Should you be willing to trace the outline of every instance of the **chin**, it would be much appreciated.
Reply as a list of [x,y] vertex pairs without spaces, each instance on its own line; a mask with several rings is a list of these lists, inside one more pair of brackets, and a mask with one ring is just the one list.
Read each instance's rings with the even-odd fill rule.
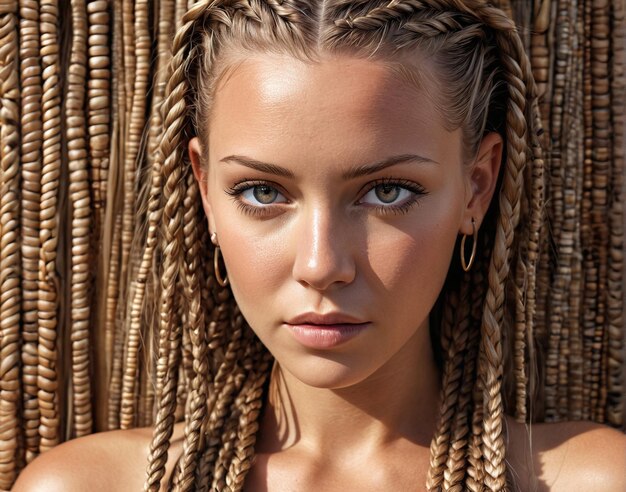
[[344,354],[330,354],[318,355],[310,354],[306,356],[301,356],[294,360],[283,360],[277,359],[281,368],[287,371],[300,382],[309,386],[321,389],[341,389],[356,385],[371,376],[379,367],[374,366],[372,360],[362,361],[352,360]]

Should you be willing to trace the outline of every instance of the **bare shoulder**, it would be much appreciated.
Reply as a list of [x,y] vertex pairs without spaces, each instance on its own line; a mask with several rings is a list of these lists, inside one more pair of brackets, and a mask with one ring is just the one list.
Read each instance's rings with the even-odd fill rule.
[[[114,490],[122,492],[142,490],[146,470],[152,431],[151,427],[101,432],[70,440],[40,455],[21,472],[12,490],[16,492],[50,492],[107,491]],[[182,448],[182,434],[184,424],[177,424],[172,439],[172,445],[168,454],[167,474],[171,472],[175,459]]]
[[567,491],[578,490],[612,492],[626,492],[626,435],[615,429],[604,425],[591,422],[569,422],[534,424],[530,426],[516,423],[511,418],[507,423],[509,441],[508,450],[510,463],[514,477],[522,490],[551,491]]

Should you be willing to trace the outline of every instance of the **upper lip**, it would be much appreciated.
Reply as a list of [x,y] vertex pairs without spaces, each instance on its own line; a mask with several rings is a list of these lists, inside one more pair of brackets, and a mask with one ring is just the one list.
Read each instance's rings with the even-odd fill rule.
[[332,312],[324,314],[312,312],[303,313],[294,317],[287,321],[288,324],[296,325],[297,324],[316,324],[321,325],[344,324],[348,323],[353,324],[359,324],[367,322],[347,314],[339,312]]

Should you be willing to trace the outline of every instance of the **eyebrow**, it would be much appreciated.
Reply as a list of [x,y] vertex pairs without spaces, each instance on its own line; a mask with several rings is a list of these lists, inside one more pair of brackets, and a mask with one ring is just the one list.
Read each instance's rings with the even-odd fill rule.
[[[402,155],[392,156],[373,163],[358,166],[348,170],[341,175],[344,180],[351,179],[375,173],[388,167],[393,165],[410,162],[440,164],[432,159],[415,154],[400,154]],[[221,159],[220,162],[235,162],[255,170],[288,178],[295,178],[294,173],[290,170],[271,163],[267,163],[241,155],[230,155]]]

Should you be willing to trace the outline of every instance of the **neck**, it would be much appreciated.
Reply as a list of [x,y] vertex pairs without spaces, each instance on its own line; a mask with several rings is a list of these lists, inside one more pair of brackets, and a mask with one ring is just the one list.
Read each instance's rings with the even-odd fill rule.
[[385,446],[398,441],[407,441],[428,448],[434,431],[439,409],[440,375],[433,360],[427,320],[404,347],[385,364],[364,380],[345,388],[331,389],[313,387],[303,383],[276,363],[271,375],[268,400],[261,427],[261,435],[257,448],[259,452],[275,452],[295,446],[301,446],[319,453],[330,453],[342,450],[371,448]]

